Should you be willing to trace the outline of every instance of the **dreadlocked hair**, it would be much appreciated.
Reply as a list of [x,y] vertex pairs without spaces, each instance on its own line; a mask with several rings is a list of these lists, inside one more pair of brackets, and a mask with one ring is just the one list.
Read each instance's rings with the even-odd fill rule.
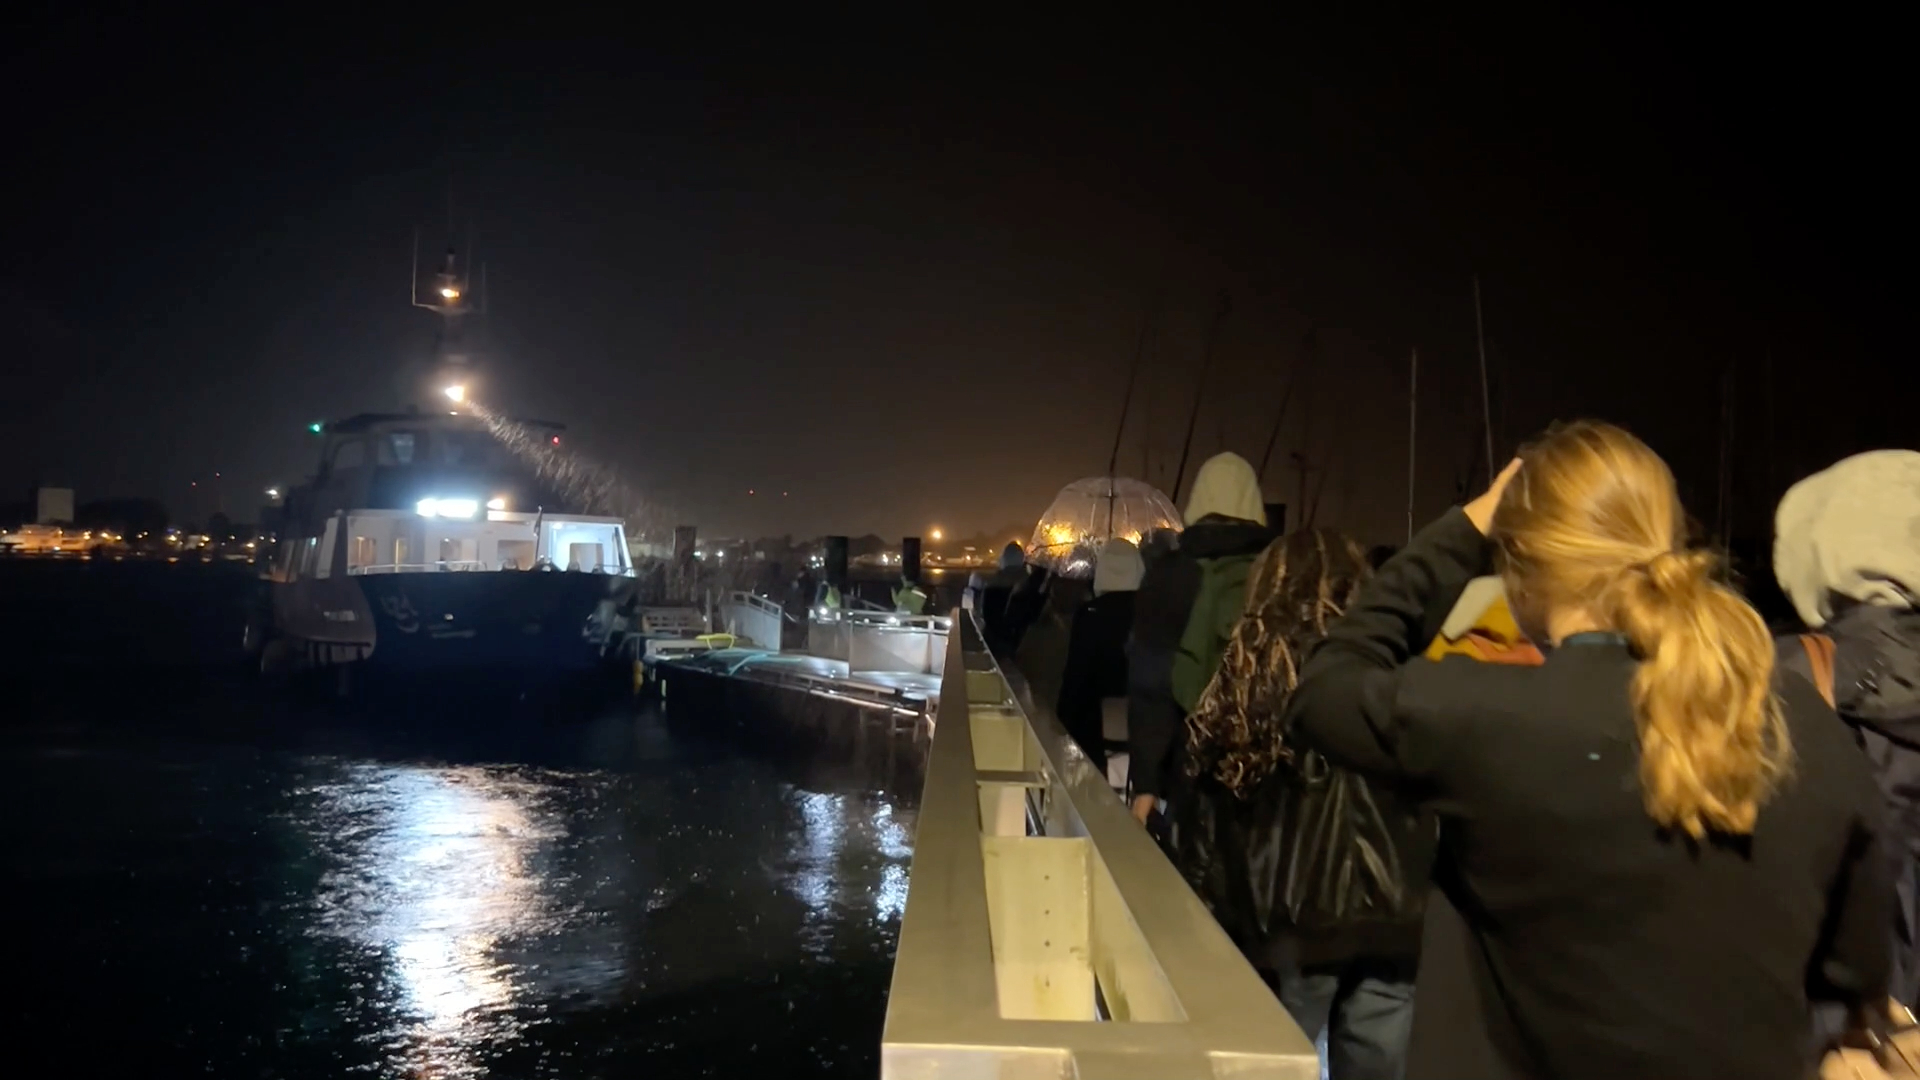
[[1372,570],[1365,552],[1350,539],[1329,529],[1299,530],[1272,542],[1260,556],[1249,579],[1245,609],[1223,653],[1221,664],[1186,721],[1185,767],[1189,776],[1209,775],[1237,797],[1246,798],[1281,764],[1292,759],[1280,721],[1308,650],[1324,637],[1329,623],[1342,614]]

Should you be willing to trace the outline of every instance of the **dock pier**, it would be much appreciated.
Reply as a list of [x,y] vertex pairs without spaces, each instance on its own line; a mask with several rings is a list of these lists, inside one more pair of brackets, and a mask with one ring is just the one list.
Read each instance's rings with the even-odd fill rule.
[[[859,761],[890,785],[919,784],[918,823],[882,1041],[882,1076],[888,1080],[1055,1080],[1194,1080],[1227,1076],[1263,1080],[1308,1080],[1321,1074],[1317,1050],[1049,710],[1036,704],[1022,676],[989,653],[969,611],[935,617],[863,612],[811,613],[806,654],[737,647],[664,660],[659,672],[671,717],[726,718],[748,742],[763,742],[835,761]],[[767,604],[735,595],[726,604],[729,632],[746,641],[777,640]]]

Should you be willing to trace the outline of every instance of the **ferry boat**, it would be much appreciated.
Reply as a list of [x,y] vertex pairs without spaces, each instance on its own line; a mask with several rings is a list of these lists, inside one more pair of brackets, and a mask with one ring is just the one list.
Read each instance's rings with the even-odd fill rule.
[[[620,517],[580,513],[475,410],[444,409],[445,398],[461,404],[465,384],[447,385],[441,409],[355,416],[312,426],[322,437],[318,468],[311,482],[287,491],[275,558],[265,573],[265,601],[249,620],[245,643],[265,671],[338,668],[343,681],[352,670],[423,673],[460,669],[498,673],[554,674],[600,665],[636,581],[624,525]],[[466,289],[450,251],[429,305],[446,319],[438,381],[465,377],[465,357],[454,345]],[[515,420],[516,437],[558,440],[559,424]]]
[[508,449],[475,417],[367,414],[326,425],[320,470],[312,483],[290,491],[277,556],[267,573],[268,618],[249,633],[270,666],[326,667],[366,663],[381,669],[417,671],[454,667],[562,670],[592,667],[601,660],[610,613],[631,589],[634,575],[622,520],[614,517],[549,512],[535,497]]

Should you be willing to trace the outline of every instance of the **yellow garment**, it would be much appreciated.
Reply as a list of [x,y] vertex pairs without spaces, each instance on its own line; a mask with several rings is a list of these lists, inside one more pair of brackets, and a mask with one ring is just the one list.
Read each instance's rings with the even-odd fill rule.
[[1425,652],[1426,658],[1436,661],[1447,655],[1464,655],[1479,661],[1528,665],[1543,663],[1544,658],[1537,648],[1524,638],[1503,595],[1497,596],[1478,614],[1465,632],[1451,638],[1444,633],[1436,637]]
[[923,614],[928,599],[925,593],[912,583],[906,583],[894,590],[893,597],[897,612],[913,616]]

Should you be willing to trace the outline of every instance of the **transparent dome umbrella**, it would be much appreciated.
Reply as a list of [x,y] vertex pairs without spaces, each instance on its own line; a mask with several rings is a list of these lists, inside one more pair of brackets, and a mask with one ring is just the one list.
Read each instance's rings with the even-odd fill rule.
[[1027,560],[1068,578],[1091,577],[1093,555],[1100,542],[1113,536],[1127,539],[1138,547],[1151,532],[1161,529],[1180,530],[1184,523],[1169,497],[1147,483],[1129,478],[1098,477],[1077,480],[1062,488],[1037,523],[1027,550]]

